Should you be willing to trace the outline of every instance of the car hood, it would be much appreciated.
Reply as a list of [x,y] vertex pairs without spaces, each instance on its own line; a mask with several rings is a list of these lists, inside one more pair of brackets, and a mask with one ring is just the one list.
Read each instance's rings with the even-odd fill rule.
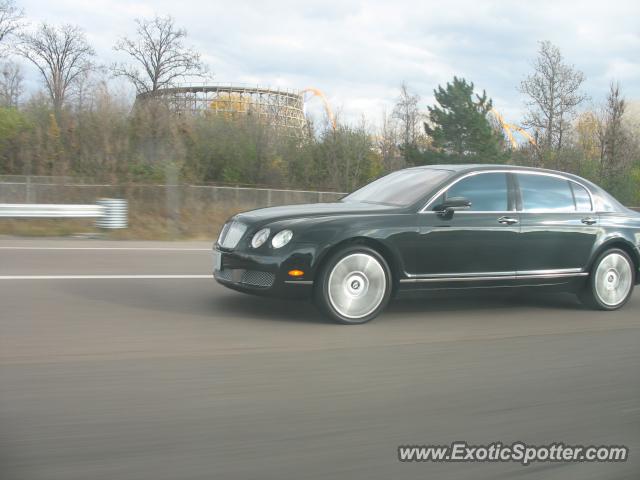
[[389,213],[399,208],[392,206],[367,203],[349,202],[335,202],[333,203],[325,203],[305,204],[271,207],[254,210],[238,214],[235,218],[240,221],[251,223],[265,223],[290,219],[311,218],[339,215],[357,215],[368,214]]

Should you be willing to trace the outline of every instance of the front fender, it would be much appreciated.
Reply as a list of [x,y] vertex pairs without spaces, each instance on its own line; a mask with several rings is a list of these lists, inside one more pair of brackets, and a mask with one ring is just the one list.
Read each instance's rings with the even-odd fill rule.
[[367,216],[365,218],[315,219],[299,237],[298,247],[304,246],[313,251],[312,270],[314,275],[327,257],[343,245],[352,242],[361,242],[379,250],[390,264],[392,270],[401,275],[406,271],[403,258],[394,240],[394,235],[406,234],[409,229],[414,228],[417,232],[417,227],[408,225],[404,222],[398,222],[390,221],[389,215],[382,218]]

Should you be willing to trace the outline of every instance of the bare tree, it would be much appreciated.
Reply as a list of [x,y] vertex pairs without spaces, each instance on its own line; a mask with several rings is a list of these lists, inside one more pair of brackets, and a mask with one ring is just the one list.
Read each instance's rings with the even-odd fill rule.
[[126,77],[133,83],[138,93],[154,92],[164,87],[171,86],[178,78],[190,75],[204,75],[205,69],[200,59],[200,54],[191,49],[184,46],[183,41],[187,34],[186,30],[177,28],[171,16],[161,17],[156,16],[152,20],[142,19],[136,19],[137,29],[137,35],[135,39],[123,38],[113,47],[117,51],[121,51],[132,57],[133,64],[117,64],[113,66],[113,75]]
[[0,44],[4,42],[7,38],[16,32],[22,25],[21,21],[24,15],[22,10],[16,6],[14,0],[0,0]]
[[20,42],[17,47],[18,53],[33,63],[41,74],[53,105],[54,111],[58,114],[61,110],[66,97],[70,90],[86,73],[94,68],[92,58],[95,54],[93,48],[87,43],[84,33],[79,27],[68,24],[58,27],[42,23],[34,33],[24,33],[20,35]]
[[606,99],[598,119],[598,126],[597,131],[600,150],[600,172],[601,178],[606,184],[613,177],[619,174],[629,162],[629,136],[623,124],[623,118],[626,108],[626,102],[621,93],[619,84],[612,82]]
[[575,116],[577,107],[588,97],[579,90],[585,78],[583,73],[572,66],[565,63],[562,55],[559,49],[548,41],[542,41],[540,45],[538,55],[533,64],[534,72],[521,82],[519,91],[528,97],[526,103],[528,110],[525,119],[524,126],[533,129],[536,135],[540,137],[542,145],[548,149],[558,149],[562,147],[565,134]]
[[2,65],[0,73],[0,103],[6,107],[15,108],[18,106],[20,97],[23,92],[23,75],[19,65],[12,62],[7,62]]
[[405,161],[409,160],[408,157],[411,151],[416,148],[421,131],[421,120],[422,116],[419,110],[418,106],[420,99],[419,95],[411,93],[407,85],[403,82],[401,86],[400,93],[395,105],[393,112],[393,118],[397,119],[400,125],[401,147],[403,149]]
[[104,66],[98,65],[80,75],[76,81],[71,95],[67,97],[67,104],[72,106],[77,112],[92,110],[99,98],[104,95],[105,86],[109,77],[109,73]]
[[403,167],[403,160],[398,147],[398,123],[393,116],[384,111],[382,115],[382,120],[377,139],[378,146],[382,159],[382,164],[384,171],[392,171]]

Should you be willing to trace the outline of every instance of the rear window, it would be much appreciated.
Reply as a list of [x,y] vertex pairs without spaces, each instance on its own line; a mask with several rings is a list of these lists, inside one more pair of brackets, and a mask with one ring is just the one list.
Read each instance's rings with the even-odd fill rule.
[[573,194],[569,181],[564,179],[544,175],[528,174],[517,174],[518,181],[522,198],[523,207],[523,211],[528,212],[576,212]]
[[599,190],[598,192],[594,194],[595,210],[601,212],[610,212],[621,211],[624,207],[612,196],[603,190]]
[[574,182],[570,182],[570,185],[573,191],[575,202],[576,210],[580,212],[587,212],[592,211],[591,199],[586,189],[580,185]]

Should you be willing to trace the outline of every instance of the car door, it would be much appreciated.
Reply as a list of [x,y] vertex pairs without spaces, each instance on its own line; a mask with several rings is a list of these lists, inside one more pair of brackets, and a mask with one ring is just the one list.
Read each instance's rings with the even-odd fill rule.
[[[453,184],[421,214],[419,249],[416,253],[412,272],[415,276],[440,278],[467,276],[514,276],[516,268],[515,261],[519,229],[518,215],[515,209],[515,198],[512,193],[511,178],[507,172],[477,172],[461,178]],[[434,210],[435,205],[453,197],[464,197],[472,203],[468,209],[454,211],[453,215],[444,215]]]
[[578,183],[560,176],[531,172],[515,174],[519,194],[518,201],[520,213],[522,254],[518,256],[518,276],[537,275],[568,275],[582,270],[587,263],[594,245],[599,228],[597,215],[593,210],[591,196],[587,189]]

